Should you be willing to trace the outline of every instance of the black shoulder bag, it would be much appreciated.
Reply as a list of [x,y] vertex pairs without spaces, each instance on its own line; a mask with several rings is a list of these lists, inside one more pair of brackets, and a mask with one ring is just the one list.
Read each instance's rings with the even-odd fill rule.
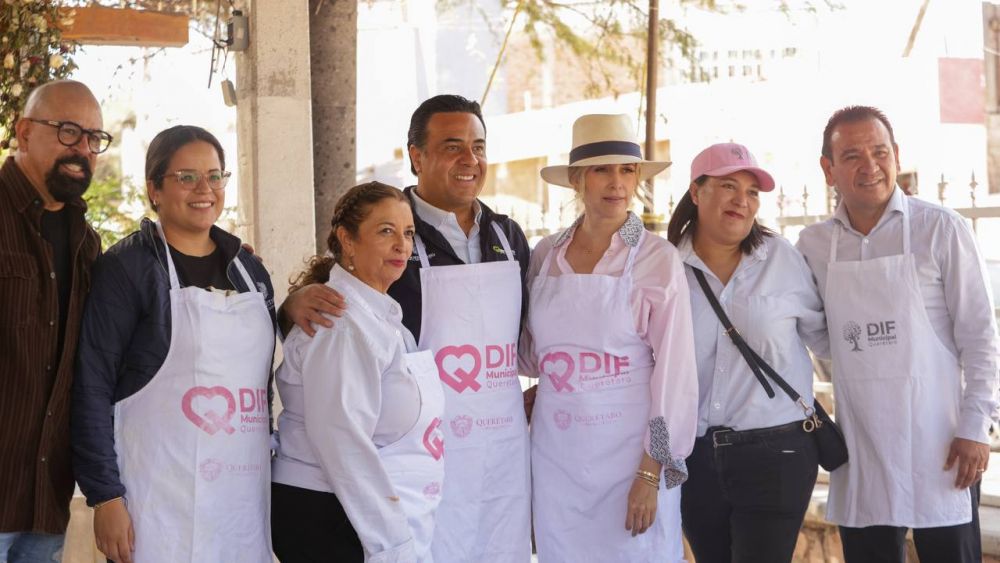
[[746,360],[758,381],[764,388],[769,398],[773,398],[775,394],[765,378],[765,374],[779,386],[791,399],[802,407],[806,417],[802,423],[803,430],[813,435],[816,440],[820,465],[827,471],[833,471],[848,461],[848,449],[842,430],[829,416],[816,399],[811,408],[796,391],[753,350],[749,346],[732,324],[709,286],[704,274],[700,269],[694,267],[694,272],[701,288],[731,340]]

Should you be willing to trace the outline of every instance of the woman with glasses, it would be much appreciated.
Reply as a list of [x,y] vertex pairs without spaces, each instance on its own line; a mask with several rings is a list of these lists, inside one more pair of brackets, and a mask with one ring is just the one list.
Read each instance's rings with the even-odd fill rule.
[[272,281],[262,264],[242,247],[239,239],[215,226],[224,205],[224,189],[228,179],[222,146],[212,134],[195,126],[175,126],[156,135],[146,155],[146,192],[159,220],[144,219],[140,228],[104,253],[94,265],[89,297],[84,312],[72,398],[71,435],[75,476],[94,511],[96,546],[113,561],[151,563],[227,561],[270,563],[269,497],[270,477],[270,381],[275,335]]

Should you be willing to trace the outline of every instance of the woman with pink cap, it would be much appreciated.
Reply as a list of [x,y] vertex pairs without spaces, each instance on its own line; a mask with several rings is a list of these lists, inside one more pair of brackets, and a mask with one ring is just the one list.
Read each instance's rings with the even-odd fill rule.
[[545,167],[540,174],[547,182],[575,189],[585,211],[567,230],[543,239],[532,254],[528,277],[530,292],[529,316],[521,347],[525,372],[541,378],[531,420],[534,528],[539,562],[674,562],[683,560],[678,487],[687,477],[684,459],[691,451],[696,423],[697,387],[688,286],[676,249],[664,239],[647,233],[638,217],[630,211],[639,182],[664,170],[670,163],[643,160],[629,117],[622,115],[584,115],[574,123],[569,165]]
[[[744,146],[732,142],[709,146],[693,160],[690,185],[670,219],[667,238],[677,246],[690,284],[699,388],[697,441],[687,461],[690,477],[682,487],[683,529],[698,563],[790,561],[816,478],[818,459],[815,439],[810,433],[813,369],[806,345],[825,356],[828,343],[822,303],[806,262],[790,243],[756,221],[760,194],[774,189],[774,181]],[[754,369],[746,359],[755,357],[769,365],[786,384],[773,380],[756,360]]]

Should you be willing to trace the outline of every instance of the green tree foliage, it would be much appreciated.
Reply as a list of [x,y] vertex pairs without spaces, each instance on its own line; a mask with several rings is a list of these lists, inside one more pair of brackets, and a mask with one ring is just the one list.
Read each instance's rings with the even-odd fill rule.
[[[132,232],[138,230],[141,213],[135,210],[142,209],[145,203],[140,190],[126,184],[117,173],[109,172],[100,177],[95,177],[84,197],[88,207],[86,215],[88,221],[101,236],[102,248],[107,249]],[[101,170],[108,171],[115,170],[111,167],[102,167]]]

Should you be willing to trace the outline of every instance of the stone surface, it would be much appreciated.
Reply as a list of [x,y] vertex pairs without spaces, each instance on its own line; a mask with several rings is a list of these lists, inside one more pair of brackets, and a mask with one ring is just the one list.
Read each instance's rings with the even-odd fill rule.
[[357,49],[357,2],[353,0],[310,0],[309,5],[309,29],[311,60],[313,142],[313,164],[315,184],[315,237],[317,251],[327,251],[326,241],[330,230],[330,221],[337,201],[342,193],[356,184],[356,133]]
[[250,19],[250,45],[248,51],[236,54],[237,92],[238,163],[239,171],[238,235],[253,245],[271,274],[276,294],[275,303],[280,304],[286,295],[289,275],[303,269],[303,260],[315,253],[314,201],[309,9],[306,4],[252,0],[244,7]]

